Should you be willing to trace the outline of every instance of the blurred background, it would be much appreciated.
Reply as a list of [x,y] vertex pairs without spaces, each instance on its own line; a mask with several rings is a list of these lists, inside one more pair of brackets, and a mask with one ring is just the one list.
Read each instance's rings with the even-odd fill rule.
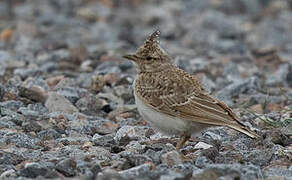
[[[292,53],[292,2],[288,0],[257,0],[253,1],[245,0],[173,0],[169,1],[163,0],[63,0],[5,0],[0,2],[0,47],[2,55],[0,74],[7,79],[13,73],[25,77],[23,70],[32,72],[31,67],[42,69],[42,73],[60,74],[59,69],[68,70],[82,70],[100,73],[97,67],[106,61],[111,61],[106,63],[123,66],[125,70],[132,69],[130,63],[121,59],[121,55],[135,51],[143,42],[145,37],[158,28],[161,32],[161,44],[173,58],[178,66],[193,74],[198,75],[211,92],[217,91],[230,84],[239,82],[252,77],[257,78],[256,83],[263,82],[268,88],[292,87],[291,61]],[[122,70],[109,67],[103,73],[114,71],[118,73]],[[5,60],[5,55],[13,56],[13,61],[7,64]],[[223,98],[231,95],[221,92]],[[104,65],[100,69],[108,66]]]

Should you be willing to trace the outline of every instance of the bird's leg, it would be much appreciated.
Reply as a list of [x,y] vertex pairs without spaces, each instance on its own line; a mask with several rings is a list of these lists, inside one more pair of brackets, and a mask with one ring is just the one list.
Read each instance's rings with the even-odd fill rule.
[[186,141],[188,141],[190,139],[190,135],[187,135],[185,134],[181,136],[179,141],[176,146],[176,148],[178,151],[181,147],[182,148]]

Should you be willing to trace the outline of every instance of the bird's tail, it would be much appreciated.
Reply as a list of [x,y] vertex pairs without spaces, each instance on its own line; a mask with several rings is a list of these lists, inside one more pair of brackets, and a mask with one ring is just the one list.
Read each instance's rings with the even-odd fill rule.
[[260,136],[253,131],[252,131],[249,129],[243,126],[230,124],[228,125],[227,126],[240,132],[243,133],[252,138],[259,138]]

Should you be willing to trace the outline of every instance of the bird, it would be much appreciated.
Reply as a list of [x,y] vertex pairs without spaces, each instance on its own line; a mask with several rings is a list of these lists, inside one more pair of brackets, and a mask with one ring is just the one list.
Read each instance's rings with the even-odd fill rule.
[[123,58],[127,59],[133,62],[137,72],[133,85],[135,101],[138,111],[143,119],[147,121],[153,128],[167,135],[175,135],[181,137],[176,145],[176,149],[181,149],[192,135],[197,135],[209,127],[220,126],[226,126],[245,134],[251,138],[255,138],[259,137],[256,133],[244,126],[239,120],[237,116],[226,104],[212,96],[206,90],[196,76],[192,75],[177,67],[174,63],[170,55],[160,46],[159,39],[160,31],[156,30],[150,35],[146,39],[143,45],[139,47],[135,54],[124,54]]

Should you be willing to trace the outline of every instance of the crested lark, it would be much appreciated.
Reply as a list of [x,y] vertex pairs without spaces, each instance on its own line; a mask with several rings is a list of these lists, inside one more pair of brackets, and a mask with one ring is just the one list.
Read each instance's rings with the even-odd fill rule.
[[177,135],[181,136],[180,140],[177,145],[177,149],[180,149],[192,134],[196,134],[211,126],[226,126],[232,128],[253,138],[259,136],[245,127],[239,122],[237,117],[228,106],[208,94],[197,79],[197,78],[186,72],[178,68],[172,63],[172,59],[159,45],[158,39],[159,31],[156,31],[149,36],[141,47],[137,50],[136,54],[122,56],[134,62],[138,74],[133,85],[135,99],[138,110],[142,117],[157,129],[169,135]]

